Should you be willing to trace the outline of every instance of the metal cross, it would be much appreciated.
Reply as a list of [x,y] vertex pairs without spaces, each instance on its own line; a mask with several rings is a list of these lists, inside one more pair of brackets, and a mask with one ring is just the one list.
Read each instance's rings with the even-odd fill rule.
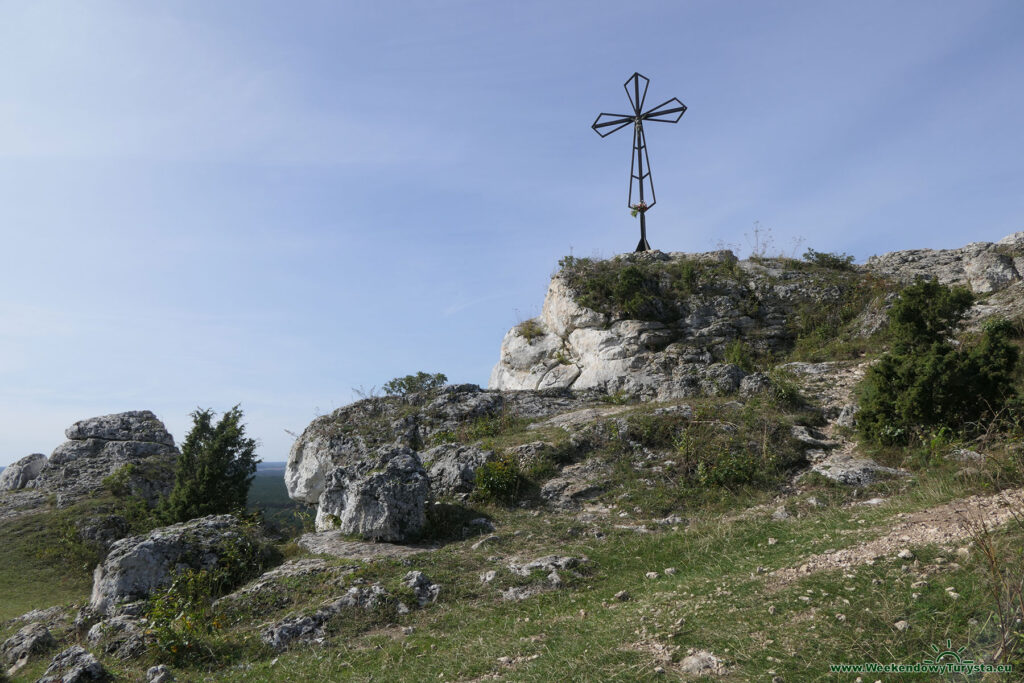
[[[645,214],[656,202],[643,126],[643,120],[677,123],[688,108],[675,97],[645,112],[642,111],[647,91],[649,79],[635,72],[623,85],[634,111],[632,115],[601,113],[592,124],[592,128],[603,138],[633,122],[634,128],[628,206],[640,214],[641,238],[635,251],[639,252],[651,250],[646,238],[646,227]],[[634,181],[638,181],[638,203],[633,202]],[[646,202],[644,189],[645,181],[649,189],[650,203]]]

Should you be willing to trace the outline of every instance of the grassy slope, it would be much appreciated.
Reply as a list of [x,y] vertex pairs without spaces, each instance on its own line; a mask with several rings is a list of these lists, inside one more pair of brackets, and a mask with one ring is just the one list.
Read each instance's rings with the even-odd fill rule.
[[[727,660],[726,680],[832,680],[826,664],[847,661],[918,662],[932,644],[950,640],[976,658],[993,650],[991,607],[977,554],[935,577],[924,590],[909,587],[916,577],[892,557],[848,572],[823,572],[778,589],[756,571],[797,565],[809,554],[848,546],[887,533],[892,517],[986,489],[989,481],[982,475],[965,478],[949,467],[931,467],[913,483],[889,482],[858,492],[813,482],[786,503],[793,516],[787,520],[771,519],[775,491],[743,490],[679,510],[686,521],[674,528],[655,525],[637,504],[649,495],[638,478],[624,478],[604,499],[613,512],[587,520],[570,514],[485,506],[480,511],[494,518],[499,538],[473,551],[471,538],[409,560],[365,564],[358,574],[393,587],[409,569],[419,569],[444,586],[440,602],[409,614],[350,614],[332,624],[324,645],[302,645],[279,655],[258,644],[261,626],[288,615],[308,612],[345,589],[313,578],[288,582],[287,599],[226,616],[227,627],[208,639],[214,659],[175,667],[180,680],[269,681],[292,680],[472,680],[493,674],[506,681],[683,679],[676,665],[690,647],[708,649]],[[88,573],[40,558],[37,550],[56,541],[43,514],[0,525],[5,550],[0,561],[4,617],[49,604],[88,599]],[[566,576],[570,589],[547,592],[518,603],[501,601],[499,590],[512,585],[544,582],[543,575],[521,580],[503,569],[512,557],[531,558],[550,553],[588,556],[593,563],[580,579]],[[151,659],[128,664],[107,658],[104,663],[123,680],[140,680]],[[889,497],[883,507],[848,507],[851,502],[876,495]],[[480,584],[480,572],[498,569],[495,585]],[[917,547],[917,557],[926,564],[940,551]],[[616,527],[642,523],[656,531],[643,533]],[[1024,536],[1018,529],[1003,540],[1021,546]],[[898,632],[893,625],[903,618],[912,624],[910,631]],[[14,680],[36,680],[38,665]],[[755,514],[734,514],[756,504],[766,504]],[[945,587],[955,586],[961,600],[949,600]],[[612,596],[624,589],[632,598],[621,603]],[[811,494],[823,503],[817,508],[806,503]],[[890,674],[885,680],[922,680]],[[661,573],[654,581],[644,576],[649,570]],[[411,635],[398,627],[413,626]]]
[[53,514],[45,511],[12,520],[0,521],[0,618],[1,622],[31,610],[87,599],[91,590],[91,571],[84,567],[61,560],[50,551],[57,546],[60,532],[53,523]]
[[[599,524],[608,534],[602,541],[586,535],[572,517],[532,517],[528,512],[493,510],[500,529],[521,529],[525,532],[472,552],[467,541],[413,559],[411,565],[445,585],[440,604],[394,621],[416,629],[406,637],[395,629],[377,628],[354,634],[338,625],[339,633],[323,647],[300,647],[281,656],[266,656],[244,668],[210,673],[208,680],[242,681],[309,680],[469,680],[492,673],[506,680],[664,680],[654,670],[660,664],[675,679],[672,661],[685,656],[687,648],[707,648],[728,661],[727,680],[766,680],[777,674],[788,680],[829,680],[828,662],[919,662],[930,645],[950,639],[976,656],[991,647],[993,633],[978,554],[912,592],[911,573],[901,569],[904,562],[891,557],[847,573],[829,572],[813,575],[779,590],[755,572],[759,565],[771,569],[797,564],[807,554],[850,545],[886,532],[892,514],[920,509],[962,495],[968,487],[935,477],[898,494],[883,508],[843,507],[853,493],[825,488],[813,492],[832,501],[821,508],[804,508],[801,518],[776,522],[766,514],[724,523],[719,515],[696,516],[687,527],[647,535],[614,528],[615,519]],[[487,557],[534,556],[550,552],[588,555],[594,567],[569,590],[549,592],[517,604],[500,601],[495,588],[480,586],[478,573],[501,566]],[[406,572],[410,566],[377,567],[372,575],[383,578]],[[675,567],[678,573],[647,580],[645,572]],[[928,563],[939,551],[917,548],[918,559]],[[913,625],[908,632],[896,631],[894,624],[904,618]],[[955,586],[962,599],[950,600],[944,587]],[[527,658],[512,666],[499,662],[499,657]],[[633,598],[620,603],[612,596],[623,589]],[[1024,537],[1019,531],[1007,539],[1020,544]]]

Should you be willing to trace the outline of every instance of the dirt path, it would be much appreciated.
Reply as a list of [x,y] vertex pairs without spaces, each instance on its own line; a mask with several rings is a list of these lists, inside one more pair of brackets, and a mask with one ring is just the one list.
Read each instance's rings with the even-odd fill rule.
[[989,496],[974,496],[954,501],[909,515],[895,524],[890,532],[879,538],[861,543],[849,548],[810,556],[799,566],[780,569],[766,575],[769,582],[786,585],[810,573],[844,568],[866,563],[877,557],[894,556],[902,549],[926,544],[965,545],[982,526],[990,529],[1003,525],[1015,517],[1024,525],[1024,489],[1016,489]]

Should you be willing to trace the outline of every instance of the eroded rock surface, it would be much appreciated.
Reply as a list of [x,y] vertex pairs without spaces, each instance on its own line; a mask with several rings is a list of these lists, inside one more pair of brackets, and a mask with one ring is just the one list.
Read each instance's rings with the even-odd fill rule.
[[38,476],[46,463],[46,455],[36,453],[25,457],[6,467],[0,474],[0,491],[15,490],[23,489]]
[[896,251],[872,257],[865,264],[870,271],[911,283],[917,278],[936,279],[942,284],[967,286],[975,293],[983,294],[1001,291],[1021,280],[1024,269],[1024,232],[1017,232],[996,242],[975,242],[956,249],[920,249]]
[[394,542],[413,540],[421,534],[426,522],[426,508],[431,496],[429,479],[416,453],[407,447],[380,448],[374,459],[335,469],[329,476],[324,490],[319,498],[316,525],[318,530],[337,529],[344,533],[357,534],[366,539]]
[[173,466],[178,453],[172,437],[158,418],[150,411],[143,410],[107,415],[76,422],[64,432],[68,440],[56,448],[37,476],[31,481],[30,486],[48,493],[56,493],[58,506],[65,507],[99,489],[104,479],[127,465],[133,465],[132,474],[126,477],[125,485],[135,494],[150,502],[169,492],[173,482]]
[[431,489],[435,496],[452,496],[471,492],[475,486],[476,469],[485,463],[495,458],[495,452],[473,446],[447,442],[423,452],[421,456],[429,477]]
[[156,529],[144,536],[134,536],[122,539],[113,544],[107,557],[95,570],[91,606],[96,612],[109,614],[119,605],[144,599],[154,590],[170,585],[176,572],[189,568],[197,570],[212,570],[224,564],[228,557],[241,566],[238,572],[239,578],[244,578],[244,569],[258,570],[262,563],[270,559],[268,548],[246,531],[238,519],[230,515],[215,515]]
[[555,414],[594,401],[597,396],[563,391],[537,392],[502,392],[481,390],[477,385],[449,385],[435,393],[414,394],[406,397],[371,398],[362,400],[315,419],[302,433],[291,449],[285,475],[286,486],[291,499],[312,504],[317,504],[332,472],[339,467],[360,467],[368,461],[376,461],[378,450],[385,446],[403,447],[419,452],[424,452],[482,421],[498,421],[509,418],[536,418]]
[[489,388],[503,390],[566,388],[612,394],[623,393],[644,399],[664,400],[700,395],[726,395],[738,391],[744,374],[739,367],[722,362],[727,344],[741,338],[765,350],[783,348],[793,340],[789,317],[798,304],[818,298],[831,299],[839,294],[808,273],[787,270],[771,261],[739,263],[729,250],[700,254],[650,252],[617,256],[614,260],[624,265],[653,261],[715,270],[714,281],[663,303],[663,321],[618,318],[581,306],[564,271],[552,277],[540,317],[528,322],[527,334],[521,325],[510,330],[503,340],[500,359],[491,374]]
[[80,646],[74,646],[63,651],[56,656],[37,683],[84,683],[98,681],[106,681],[110,679],[110,675],[100,662],[91,654]]
[[0,654],[6,667],[12,667],[20,664],[31,657],[44,653],[56,647],[57,642],[43,623],[31,623],[17,631],[14,635],[6,639],[0,647]]

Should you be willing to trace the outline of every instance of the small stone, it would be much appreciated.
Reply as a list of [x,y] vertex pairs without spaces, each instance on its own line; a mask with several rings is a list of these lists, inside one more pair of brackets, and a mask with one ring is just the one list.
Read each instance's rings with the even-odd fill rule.
[[837,613],[835,616],[836,620],[840,622],[845,622],[847,618],[846,619],[846,615],[841,613]]
[[656,666],[654,669],[654,673],[661,675],[665,673],[665,669],[664,668],[660,666]]
[[31,656],[43,653],[57,646],[57,642],[43,623],[32,623],[22,628],[0,645],[0,654],[5,665],[10,666],[14,665],[23,659],[27,660]]
[[914,558],[914,554],[908,549],[903,549],[898,552],[897,557],[906,560],[910,560]]
[[780,506],[776,508],[772,515],[772,519],[779,521],[784,520],[790,518],[790,515],[784,506]]
[[954,591],[948,591],[947,593],[948,597],[954,600],[958,600],[961,596],[960,594]]
[[165,665],[160,664],[149,668],[146,673],[147,679],[147,683],[169,683],[175,680],[175,678],[169,668]]
[[768,537],[767,542],[769,546],[777,544],[778,540],[777,539],[773,537]]
[[669,575],[673,575],[677,574],[678,570],[674,567],[669,567],[664,569],[664,574]]
[[774,605],[770,605],[767,609],[767,610],[770,615],[774,615],[776,613],[777,609]]
[[480,574],[480,583],[489,583],[495,579],[497,574],[496,570],[489,570]]
[[656,572],[650,571],[652,572],[646,572],[645,577],[648,579],[655,579],[659,578],[660,575]]
[[877,578],[873,578],[872,581],[872,585],[876,585],[875,586],[883,584],[881,580]]
[[909,622],[905,620],[900,620],[895,623],[894,627],[897,631],[904,632],[908,630],[910,626]]
[[632,597],[627,590],[622,590],[614,594],[614,598],[619,601],[627,601]]

